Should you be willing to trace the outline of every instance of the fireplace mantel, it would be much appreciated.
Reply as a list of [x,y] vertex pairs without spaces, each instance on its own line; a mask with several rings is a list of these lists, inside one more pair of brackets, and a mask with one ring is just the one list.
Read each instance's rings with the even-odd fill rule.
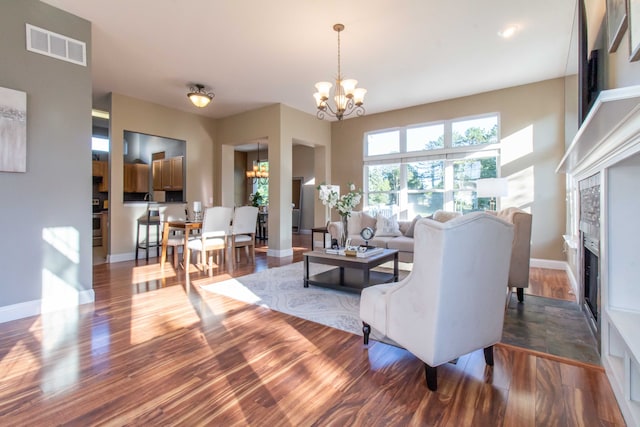
[[635,153],[640,147],[640,85],[603,91],[601,92],[558,166],[555,172],[562,172],[575,176],[582,176],[589,175],[591,171],[601,169]]
[[[567,237],[571,240],[579,241],[581,236],[577,220],[580,210],[578,192],[580,181],[597,175],[600,184],[600,284],[601,360],[626,421],[630,425],[640,425],[640,264],[636,255],[640,234],[640,222],[637,218],[640,211],[640,197],[636,196],[640,178],[640,85],[602,91],[555,171],[568,174],[568,208],[571,226]],[[584,250],[578,246],[568,259],[573,271],[578,271],[579,282],[584,279],[579,271],[584,262]],[[582,303],[584,298],[581,294],[578,302]]]

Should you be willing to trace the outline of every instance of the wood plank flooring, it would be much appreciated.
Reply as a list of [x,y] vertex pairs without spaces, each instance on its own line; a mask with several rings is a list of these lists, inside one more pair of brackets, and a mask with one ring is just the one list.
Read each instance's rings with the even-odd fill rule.
[[[431,393],[426,387],[422,362],[404,350],[376,342],[364,347],[360,337],[287,315],[201,291],[197,284],[247,274],[266,268],[299,261],[310,240],[309,235],[294,235],[294,256],[287,259],[268,258],[264,247],[258,248],[255,267],[243,259],[236,271],[214,270],[212,276],[192,270],[188,289],[183,270],[174,271],[169,264],[163,274],[156,260],[99,265],[94,267],[95,304],[79,308],[0,324],[0,424],[5,425],[71,425],[144,425],[359,426],[420,425],[429,426],[620,426],[625,425],[602,368],[568,362],[504,345],[495,347],[495,367],[486,367],[481,350],[439,368],[439,390]],[[561,286],[553,271],[533,269],[532,276],[544,288]]]

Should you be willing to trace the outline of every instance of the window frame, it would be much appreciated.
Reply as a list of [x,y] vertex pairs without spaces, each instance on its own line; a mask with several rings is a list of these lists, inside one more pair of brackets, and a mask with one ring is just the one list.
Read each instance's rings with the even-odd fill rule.
[[[397,193],[395,209],[399,210],[402,216],[406,216],[409,206],[409,194],[443,193],[443,209],[453,211],[455,208],[454,193],[462,190],[454,188],[453,164],[456,160],[495,157],[496,161],[496,177],[500,177],[501,161],[501,129],[500,114],[495,112],[459,117],[451,119],[434,121],[376,130],[365,133],[363,139],[363,209],[372,208],[368,203],[371,194],[384,194],[378,191],[373,192],[369,190],[369,166],[399,164],[399,173],[400,187],[398,191],[391,191],[386,193]],[[452,128],[455,123],[495,117],[497,129],[495,143],[487,143],[453,147],[453,137]],[[444,189],[408,190],[408,164],[423,161],[432,161],[439,160],[444,162]],[[444,148],[427,149],[415,151],[407,151],[407,130],[435,125],[443,125]],[[399,140],[400,152],[375,155],[368,155],[368,143],[369,135],[399,131],[400,142]]]

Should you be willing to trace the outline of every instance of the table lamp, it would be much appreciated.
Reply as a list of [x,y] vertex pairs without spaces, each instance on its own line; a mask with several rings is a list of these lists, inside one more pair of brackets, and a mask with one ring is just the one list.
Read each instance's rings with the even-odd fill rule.
[[508,196],[508,178],[488,178],[486,179],[480,179],[476,180],[477,198],[486,197],[490,197],[490,210],[496,210],[496,197]]

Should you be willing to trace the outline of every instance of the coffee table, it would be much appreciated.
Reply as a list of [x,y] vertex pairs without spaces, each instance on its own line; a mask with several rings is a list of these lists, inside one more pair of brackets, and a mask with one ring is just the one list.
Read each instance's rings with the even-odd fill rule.
[[[385,249],[383,252],[366,258],[351,256],[329,254],[322,250],[316,250],[304,253],[304,287],[312,285],[359,293],[366,287],[376,284],[393,282],[398,280],[398,251],[394,249]],[[309,263],[329,265],[339,267],[310,276]],[[394,264],[393,273],[377,272],[370,269],[392,260]]]

